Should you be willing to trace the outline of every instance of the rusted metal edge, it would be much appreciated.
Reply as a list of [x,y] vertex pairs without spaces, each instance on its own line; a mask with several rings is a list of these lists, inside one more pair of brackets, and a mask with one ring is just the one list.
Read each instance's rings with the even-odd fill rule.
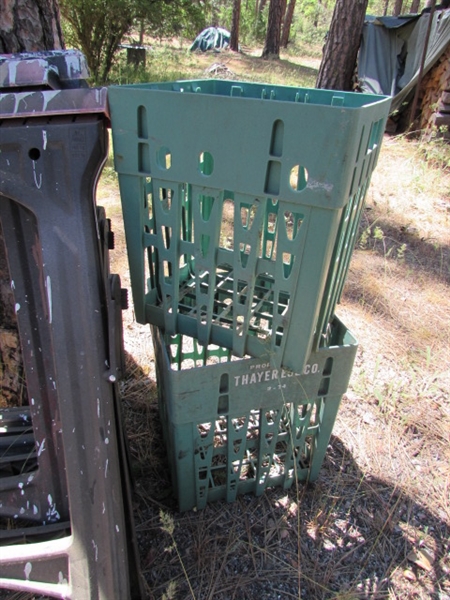
[[11,92],[0,94],[0,119],[5,119],[59,115],[82,114],[102,113],[108,116],[107,97],[107,87],[101,88],[85,88],[57,90],[32,91],[15,93]]

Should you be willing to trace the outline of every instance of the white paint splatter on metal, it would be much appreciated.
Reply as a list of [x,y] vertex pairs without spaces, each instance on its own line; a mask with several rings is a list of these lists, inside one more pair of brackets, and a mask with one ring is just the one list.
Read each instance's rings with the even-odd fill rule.
[[39,442],[36,442],[38,446],[38,457],[40,456],[45,449],[45,445],[46,439],[45,437],[39,445]]
[[47,106],[50,101],[61,92],[57,90],[53,92],[48,90],[47,89],[45,94],[42,94],[43,98],[43,101],[42,112],[44,112],[47,110]]
[[98,547],[94,540],[92,540],[92,545],[94,549],[95,553],[95,560],[97,563],[98,559]]
[[58,583],[61,585],[67,585],[68,581],[67,582],[67,577],[66,579],[61,571],[58,574]]
[[36,170],[36,161],[33,160],[32,162],[33,166],[33,175],[35,184],[38,189],[40,189],[42,186],[42,173],[39,174],[39,179],[38,181]]
[[51,280],[50,276],[47,276],[46,281],[47,296],[48,300],[49,310],[49,322],[51,325],[52,321],[52,295]]
[[13,86],[16,82],[16,76],[18,64],[19,64],[18,61],[8,61],[8,68],[9,74],[8,73],[9,80],[9,84]]
[[46,513],[47,518],[49,522],[55,522],[60,520],[60,515],[56,508],[56,504],[53,503],[53,499],[51,495],[52,494],[49,494],[47,499],[49,504],[49,508]]

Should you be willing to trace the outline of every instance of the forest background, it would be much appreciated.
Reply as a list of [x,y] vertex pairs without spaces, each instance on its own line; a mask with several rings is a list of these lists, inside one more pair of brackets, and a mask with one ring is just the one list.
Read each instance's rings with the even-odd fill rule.
[[[60,0],[63,30],[67,47],[79,47],[87,57],[94,84],[114,82],[118,79],[113,67],[117,64],[117,52],[125,37],[130,44],[144,44],[146,34],[156,38],[194,39],[206,26],[219,26],[231,31],[231,44],[233,49],[264,45],[262,56],[279,58],[279,48],[290,48],[294,52],[299,43],[303,48],[325,43],[335,8],[345,11],[348,17],[347,30],[342,32],[342,39],[351,36],[351,15],[356,12],[378,15],[419,12],[428,3],[418,0],[360,0],[353,2],[339,0],[149,0],[91,0]],[[273,28],[274,17],[277,22]]]

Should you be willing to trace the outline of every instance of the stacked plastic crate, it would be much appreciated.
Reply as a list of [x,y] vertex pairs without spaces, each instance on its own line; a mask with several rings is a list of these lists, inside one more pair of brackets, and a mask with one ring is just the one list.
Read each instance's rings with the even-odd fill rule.
[[151,324],[156,357],[161,414],[174,483],[181,510],[203,506],[209,501],[251,491],[259,493],[273,484],[288,487],[296,480],[316,478],[322,461],[342,395],[346,390],[356,350],[356,341],[334,315],[346,276],[366,192],[376,162],[391,100],[380,96],[214,80],[110,87],[109,95],[116,169],[119,177],[135,311],[138,322]]

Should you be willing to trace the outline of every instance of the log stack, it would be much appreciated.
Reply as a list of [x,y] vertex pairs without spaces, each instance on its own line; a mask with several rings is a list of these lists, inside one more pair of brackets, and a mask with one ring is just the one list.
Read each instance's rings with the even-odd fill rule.
[[14,306],[14,298],[11,285],[1,226],[0,222],[0,408],[21,406],[27,403],[27,396],[26,385],[24,380],[23,365],[20,342]]
[[427,73],[422,82],[421,89],[421,104],[420,129],[424,131],[425,135],[437,129],[440,135],[449,140],[450,140],[450,43],[446,50],[442,55],[434,67]]

